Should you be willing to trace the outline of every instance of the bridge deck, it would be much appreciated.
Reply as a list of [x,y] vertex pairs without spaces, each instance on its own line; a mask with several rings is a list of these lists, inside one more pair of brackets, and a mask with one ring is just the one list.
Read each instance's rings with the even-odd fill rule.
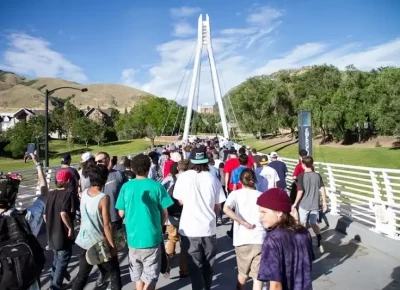
[[[313,266],[313,284],[315,290],[391,290],[400,289],[400,260],[386,254],[374,248],[368,247],[344,235],[333,229],[327,229],[323,232],[323,236],[326,241],[324,245],[325,249],[324,254],[318,254]],[[236,263],[234,251],[231,240],[225,236],[226,231],[231,227],[227,224],[217,228],[218,242],[218,254],[214,268],[215,272],[213,284],[213,289],[224,290],[234,289],[236,281]],[[165,279],[161,276],[156,288],[164,290],[191,289],[189,277],[180,281],[178,277],[178,256],[172,260],[172,270],[170,279]],[[127,251],[120,254],[120,263],[123,289],[134,289],[134,285],[130,280],[128,265]],[[49,289],[49,280],[50,266],[52,259],[52,254],[49,250],[46,254],[48,258],[48,262],[42,275],[42,289]],[[78,270],[78,257],[75,249],[69,266],[69,270],[73,280]],[[96,267],[89,278],[89,283],[85,289],[95,289],[94,283],[97,277]],[[44,246],[44,235],[39,238]],[[247,289],[252,289],[250,281]]]

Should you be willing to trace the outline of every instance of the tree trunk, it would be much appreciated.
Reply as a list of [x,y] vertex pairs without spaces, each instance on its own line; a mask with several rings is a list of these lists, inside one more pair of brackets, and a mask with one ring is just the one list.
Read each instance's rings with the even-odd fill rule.
[[154,147],[154,142],[155,144],[154,140],[155,142],[155,137],[150,137],[151,146]]
[[86,148],[88,148],[88,141],[85,141]]

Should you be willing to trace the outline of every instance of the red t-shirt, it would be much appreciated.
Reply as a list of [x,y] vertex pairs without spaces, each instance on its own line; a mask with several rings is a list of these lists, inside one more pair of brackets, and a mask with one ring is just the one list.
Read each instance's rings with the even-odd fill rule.
[[255,162],[254,157],[253,159],[252,155],[248,155],[248,160],[247,167],[251,169],[251,167],[252,169]]
[[238,168],[240,166],[238,158],[231,158],[226,162],[224,166],[223,171],[224,174],[228,173],[229,174],[228,181],[228,188],[229,190],[233,190],[233,186],[230,181],[231,180],[231,176],[234,169]]
[[170,159],[167,161],[165,161],[164,166],[163,174],[163,178],[166,178],[170,173],[171,166],[174,162],[174,161]]
[[295,168],[293,173],[293,177],[296,178],[302,173],[306,172],[305,171],[303,168],[302,163],[298,163]]

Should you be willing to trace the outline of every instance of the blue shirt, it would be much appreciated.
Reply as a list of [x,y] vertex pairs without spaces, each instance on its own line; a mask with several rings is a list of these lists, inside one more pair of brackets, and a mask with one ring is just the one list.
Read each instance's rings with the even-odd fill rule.
[[242,165],[237,168],[233,170],[231,177],[231,184],[236,184],[237,186],[240,182],[240,174],[241,174],[243,170],[247,168],[247,166]]
[[214,166],[213,165],[209,165],[209,172],[219,180],[220,180],[220,170]]
[[256,178],[257,180],[256,185],[256,189],[261,192],[264,192],[268,190],[268,180],[260,175],[260,174],[263,169],[263,167],[258,167],[255,172]]
[[277,187],[285,190],[287,186],[286,181],[286,176],[288,171],[286,166],[284,162],[280,161],[276,160],[278,161],[273,161],[268,164],[268,165],[276,170],[280,180],[278,181],[277,186]]

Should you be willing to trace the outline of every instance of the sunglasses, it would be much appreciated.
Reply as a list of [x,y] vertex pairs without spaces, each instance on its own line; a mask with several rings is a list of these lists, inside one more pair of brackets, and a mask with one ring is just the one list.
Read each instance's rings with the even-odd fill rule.
[[107,159],[105,158],[103,159],[94,161],[97,163],[95,164],[105,164]]

